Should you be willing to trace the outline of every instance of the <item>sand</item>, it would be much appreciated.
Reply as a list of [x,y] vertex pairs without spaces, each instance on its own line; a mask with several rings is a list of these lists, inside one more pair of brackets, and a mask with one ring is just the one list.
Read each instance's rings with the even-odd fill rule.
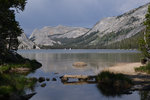
[[135,75],[140,73],[135,72],[134,68],[135,69],[137,67],[143,66],[142,65],[142,64],[138,62],[134,63],[120,63],[111,67],[105,68],[104,71],[108,71],[116,73],[120,73],[130,75]]
[[134,68],[142,66],[143,65],[139,62],[135,62],[137,63],[120,63],[111,67],[106,68],[102,71],[107,71],[115,73],[119,73],[124,74],[130,77],[135,83],[136,84],[140,84],[141,86],[141,83],[145,84],[150,83],[150,74],[148,74],[140,72],[135,72]]

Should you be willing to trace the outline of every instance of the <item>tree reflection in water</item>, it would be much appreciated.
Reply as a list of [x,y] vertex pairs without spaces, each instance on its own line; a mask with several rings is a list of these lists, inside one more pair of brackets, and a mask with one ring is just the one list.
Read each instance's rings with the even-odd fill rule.
[[[33,93],[34,91],[34,89],[36,85],[36,80],[31,78],[26,78],[25,75],[14,74],[14,73],[12,74],[0,74],[0,100],[27,100],[32,97],[35,93]],[[32,94],[28,94],[27,96],[26,92],[27,90],[31,90],[32,92]]]
[[150,100],[150,91],[140,91],[139,93],[141,97],[141,100]]

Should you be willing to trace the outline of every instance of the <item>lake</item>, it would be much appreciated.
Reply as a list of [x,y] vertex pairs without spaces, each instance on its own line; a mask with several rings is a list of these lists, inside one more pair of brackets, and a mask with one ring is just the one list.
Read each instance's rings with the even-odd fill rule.
[[[46,83],[46,87],[40,87],[41,83],[37,83],[37,85],[34,90],[34,91],[38,93],[30,99],[33,100],[133,100],[147,100],[145,99],[141,99],[142,97],[142,92],[133,92],[133,93],[129,95],[125,95],[113,96],[105,94],[100,90],[97,88],[97,84],[87,84],[71,85],[67,85],[62,83],[59,77],[65,74],[74,75],[95,75],[97,74],[104,69],[104,68],[113,66],[119,63],[124,63],[139,62],[140,60],[140,56],[141,56],[139,52],[135,50],[115,50],[95,49],[93,50],[19,50],[18,53],[27,58],[34,59],[35,59],[42,63],[42,67],[34,72],[34,73],[29,74],[28,77],[43,77],[50,78],[50,81],[46,81],[43,83]],[[78,68],[71,65],[75,62],[80,62],[78,61],[87,63],[87,66],[82,68]],[[57,81],[52,81],[53,77],[57,79]],[[27,90],[26,92],[28,93],[32,92]]]

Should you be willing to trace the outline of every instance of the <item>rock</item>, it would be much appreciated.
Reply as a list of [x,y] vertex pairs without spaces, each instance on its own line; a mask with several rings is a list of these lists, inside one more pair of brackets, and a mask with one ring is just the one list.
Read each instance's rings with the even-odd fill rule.
[[39,80],[40,83],[45,81],[45,78],[44,77],[40,77]]
[[21,36],[18,37],[18,39],[20,43],[18,47],[18,49],[40,49],[37,45],[30,40],[28,38],[25,33],[22,33]]
[[84,67],[88,65],[84,62],[76,62],[72,64],[74,65],[72,66],[79,67]]
[[[33,93],[29,94],[22,96],[22,99],[21,100],[28,100],[33,97],[36,93]],[[24,98],[25,99],[23,99],[23,98]]]
[[141,64],[146,64],[147,60],[148,59],[143,58],[142,60],[141,58]]
[[[145,19],[145,15],[147,12],[147,10],[149,3],[129,11],[119,16],[108,17],[103,19],[98,22],[97,23],[86,35],[86,36],[90,36],[90,38],[97,36],[98,38],[92,40],[94,41],[88,41],[87,46],[88,44],[93,45],[97,45],[106,46],[117,42],[120,41],[124,40],[128,38],[133,37],[140,32],[142,32],[145,28],[143,24],[142,24]],[[86,41],[86,39],[83,40]]]
[[57,79],[55,78],[53,78],[52,81],[57,81]]
[[50,78],[46,78],[46,81],[50,81]]
[[78,78],[79,81],[87,81],[87,79]]
[[56,74],[60,74],[57,72],[53,73]]
[[[56,44],[60,45],[62,44],[61,41],[58,40],[58,39],[62,40],[60,39],[65,38],[65,40],[67,39],[71,39],[79,37],[83,35],[87,32],[89,31],[89,29],[80,27],[71,27],[59,25],[59,26],[54,27],[48,26],[46,26],[41,29],[35,29],[32,33],[30,37],[30,40],[34,42],[35,44],[43,46],[52,46]],[[56,37],[57,39],[56,41],[55,39]]]
[[[145,28],[143,24],[143,22],[145,19],[145,15],[147,12],[147,10],[149,3],[144,5],[127,12],[121,15],[112,17],[108,17],[101,20],[94,25],[92,29],[89,29],[77,27],[68,27],[64,26],[48,27],[47,26],[41,29],[37,29],[33,31],[29,39],[37,45],[57,48],[58,45],[65,47],[63,48],[72,48],[67,46],[74,46],[78,48],[85,48],[89,47],[94,48],[99,46],[102,47],[104,46],[105,47],[110,45],[121,41],[130,38],[130,39],[135,37],[135,36],[140,34]],[[80,38],[80,42],[76,40]]]
[[31,69],[29,68],[12,68],[9,72],[24,73],[27,73],[31,71]]
[[61,82],[66,82],[70,79],[62,77],[60,78],[61,80]]
[[42,86],[40,87],[45,87],[46,85],[46,83],[44,83],[40,85]]

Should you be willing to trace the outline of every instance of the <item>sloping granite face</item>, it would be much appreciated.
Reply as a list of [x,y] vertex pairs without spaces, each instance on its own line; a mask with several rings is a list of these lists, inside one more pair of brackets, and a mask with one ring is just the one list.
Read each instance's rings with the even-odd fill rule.
[[89,31],[90,30],[86,28],[76,27],[70,27],[59,25],[60,26],[52,27],[45,27],[41,29],[35,29],[29,38],[31,39],[29,40],[31,40],[38,45],[44,45],[49,46],[47,45],[52,46],[55,44],[61,44],[61,42],[59,41],[54,40],[57,39],[65,38],[69,39],[71,38],[73,39],[83,35]]
[[[150,3],[139,7],[121,15],[114,17],[108,17],[101,20],[94,25],[92,29],[85,28],[79,27],[70,27],[59,25],[55,27],[53,27],[47,26],[41,29],[35,29],[29,38],[31,40],[30,43],[26,43],[27,37],[23,36],[24,38],[24,42],[22,42],[23,48],[33,48],[34,42],[37,46],[41,47],[43,46],[52,47],[56,47],[56,48],[61,46],[64,48],[70,48],[74,46],[77,48],[91,47],[93,46],[97,47],[101,47],[109,45],[125,39],[135,37],[135,35],[140,34],[144,29],[143,21],[145,20],[145,14],[147,13],[147,9]],[[26,45],[29,45],[29,47],[26,47]]]
[[[119,16],[115,17],[111,17],[105,18],[101,20],[98,22],[97,23],[86,35],[88,35],[92,33],[93,32],[98,32],[97,35],[99,38],[103,38],[105,35],[105,37],[110,35],[110,36],[114,35],[114,38],[110,39],[108,39],[110,40],[106,42],[109,44],[114,43],[114,42],[124,40],[122,39],[128,38],[132,36],[133,36],[138,33],[142,30],[144,29],[144,27],[143,22],[145,18],[145,14],[147,13],[148,5],[148,4],[145,5],[140,7],[132,10]],[[91,41],[91,45],[99,41],[97,40],[93,40],[95,41]]]
[[18,39],[20,43],[18,47],[18,49],[40,49],[37,45],[30,40],[29,40],[25,34],[24,32],[22,35],[18,37]]

